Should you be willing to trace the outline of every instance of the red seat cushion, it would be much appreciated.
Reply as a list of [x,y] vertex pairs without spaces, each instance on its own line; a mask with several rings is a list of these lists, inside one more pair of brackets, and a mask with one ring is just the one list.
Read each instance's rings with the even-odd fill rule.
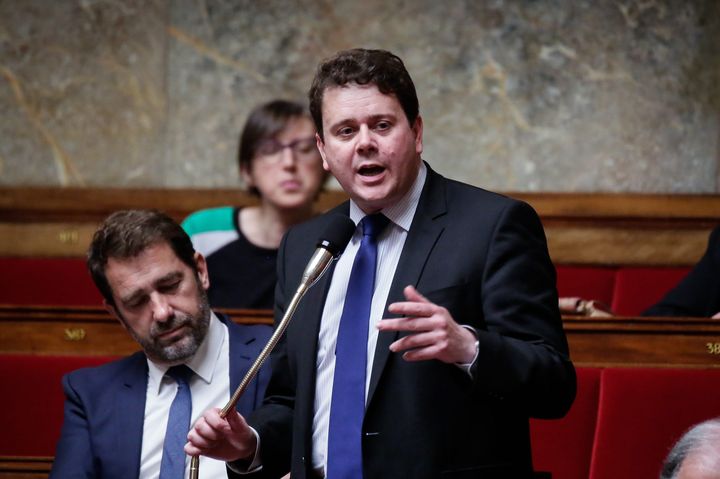
[[589,300],[598,300],[603,302],[608,305],[612,304],[612,299],[615,283],[615,269],[608,267],[585,267],[577,266],[559,265],[556,267],[557,275],[557,284],[558,292],[561,297],[578,297]]
[[79,306],[98,306],[102,304],[102,298],[92,281],[83,258],[30,258],[0,257],[0,304],[25,305],[56,305]]
[[685,369],[608,368],[601,372],[600,399],[590,473],[590,479],[647,478],[658,477],[664,459],[675,441],[692,425],[713,417],[720,416],[720,369],[697,370]]
[[595,431],[599,393],[600,368],[577,368],[577,374],[578,386],[576,399],[567,415],[561,420],[530,420],[533,462],[536,470],[552,472],[552,479],[576,479],[588,477],[593,442]]
[[638,316],[645,310],[657,302],[689,272],[690,267],[623,267],[618,270],[615,282],[615,286],[611,306],[615,314],[625,316]]
[[53,456],[63,420],[64,395],[62,390],[61,379],[64,374],[82,367],[99,365],[116,358],[99,356],[68,357],[62,356],[0,355],[0,382],[3,386],[3,392],[0,396],[0,411],[3,416],[3,432],[0,436],[0,454],[7,456]]

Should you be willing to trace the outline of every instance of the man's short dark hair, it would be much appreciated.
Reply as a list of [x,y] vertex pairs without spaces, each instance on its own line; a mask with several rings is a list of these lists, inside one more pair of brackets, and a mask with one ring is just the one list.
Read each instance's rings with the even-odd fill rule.
[[[240,136],[238,151],[238,164],[241,170],[250,171],[251,165],[259,147],[264,141],[271,139],[284,130],[291,120],[299,118],[308,117],[308,112],[302,104],[286,100],[278,99],[257,106],[249,115]],[[256,196],[260,196],[259,191],[253,187],[249,191]]]
[[388,51],[363,49],[358,48],[339,52],[319,65],[309,93],[310,112],[319,135],[323,139],[322,110],[322,103],[325,90],[332,87],[341,87],[348,84],[367,85],[375,85],[381,93],[388,95],[392,94],[397,98],[411,126],[413,125],[419,113],[419,104],[414,84],[402,60],[397,56]]
[[87,266],[95,284],[108,304],[115,306],[112,291],[106,276],[106,269],[109,258],[124,260],[136,257],[149,247],[157,244],[166,243],[171,247],[177,257],[197,274],[197,267],[194,256],[195,250],[189,237],[180,225],[164,213],[154,210],[124,210],[113,213],[105,219],[93,236],[87,255]]

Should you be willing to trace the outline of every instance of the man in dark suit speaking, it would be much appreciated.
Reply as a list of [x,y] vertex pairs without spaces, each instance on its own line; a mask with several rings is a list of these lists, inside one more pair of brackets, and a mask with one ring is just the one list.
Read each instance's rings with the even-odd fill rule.
[[385,51],[357,49],[340,52],[320,65],[309,93],[311,112],[317,127],[317,141],[325,166],[351,198],[331,212],[289,230],[279,251],[276,315],[280,319],[330,214],[347,214],[359,227],[336,266],[305,296],[273,358],[273,373],[263,406],[247,419],[231,414],[223,421],[215,410],[208,411],[190,432],[186,452],[228,460],[231,475],[258,470],[274,478],[291,469],[291,479],[315,478],[524,478],[533,476],[528,425],[529,417],[562,417],[573,402],[576,384],[558,309],[554,271],[539,218],[527,204],[442,177],[423,161],[423,123],[413,82],[399,57]]

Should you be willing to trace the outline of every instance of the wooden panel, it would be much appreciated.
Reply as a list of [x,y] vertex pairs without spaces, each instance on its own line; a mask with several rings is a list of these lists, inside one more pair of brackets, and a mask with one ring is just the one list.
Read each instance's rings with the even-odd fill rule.
[[51,223],[0,223],[0,256],[22,256],[69,257],[80,257],[84,256],[98,223],[81,223],[53,222]]
[[[131,208],[154,208],[164,211],[179,222],[189,214],[203,208],[226,205],[244,206],[257,204],[257,197],[235,189],[200,190],[196,189],[151,189],[37,188],[0,188],[0,256],[83,257],[97,225],[107,216],[114,211]],[[346,194],[338,192],[322,193],[315,206],[318,211],[324,211],[347,199]]]
[[[658,195],[591,193],[507,193],[531,204],[539,213],[546,229],[552,258],[558,264],[647,265],[692,265],[703,254],[711,227],[720,224],[720,195]],[[129,208],[155,208],[165,211],[179,221],[197,209],[223,205],[243,206],[257,203],[257,198],[237,189],[156,189],[72,188],[35,187],[31,188],[0,188],[0,254],[8,256],[83,256],[97,223],[113,211]],[[340,191],[328,191],[321,194],[316,206],[317,211],[324,211],[346,199],[347,195]]]
[[576,366],[612,366],[703,367],[720,368],[720,320],[692,318],[627,318],[617,317],[597,319],[582,317],[565,317],[563,321],[571,352],[571,357]]
[[643,194],[621,193],[514,193],[510,192],[509,196],[525,201],[532,205],[543,218],[564,218],[618,220],[633,218],[655,221],[717,221],[720,217],[720,195],[710,194]]
[[[593,318],[569,316],[564,318],[564,325],[570,346],[572,359],[579,366],[629,366],[720,367],[720,320],[689,318]],[[86,308],[12,307],[0,305],[0,353],[14,354],[65,355],[127,355],[139,348],[118,322],[102,309]],[[237,310],[226,310],[235,321],[242,324],[272,324],[271,311]]]
[[53,457],[22,457],[0,456],[0,478],[17,479],[34,479],[47,478],[49,474],[53,461]]
[[[139,346],[131,338],[119,322],[102,309],[93,308],[33,307],[21,307],[0,305],[0,353],[11,354],[64,355],[128,355],[138,350]],[[239,310],[224,310],[236,321],[243,324],[272,324],[272,315],[270,311]]]
[[[111,188],[1,187],[0,192],[0,221],[33,221],[38,218],[44,221],[100,220],[112,211],[127,208],[159,208],[173,215],[183,216],[200,208],[223,205],[248,205],[257,203],[257,198],[238,189],[209,189]],[[720,195],[687,195],[608,193],[542,193],[506,192],[507,195],[527,202],[533,206],[544,219],[588,219],[605,221],[629,219],[641,219],[647,221],[680,222],[720,222]],[[344,191],[324,191],[317,201],[317,210],[322,212],[348,198]]]
[[545,226],[550,254],[554,264],[618,265],[634,265],[685,266],[695,264],[705,251],[711,228],[675,229],[604,227],[596,227],[588,225],[573,226],[555,225],[551,224]]
[[[0,188],[0,222],[60,222],[65,221],[98,222],[112,212],[123,209],[138,208],[153,208],[161,210],[179,220],[196,210],[210,207],[228,205],[244,206],[257,204],[258,200],[255,196],[237,189],[216,189],[102,188],[13,187]],[[343,192],[322,192],[316,203],[316,210],[324,211],[347,198]]]

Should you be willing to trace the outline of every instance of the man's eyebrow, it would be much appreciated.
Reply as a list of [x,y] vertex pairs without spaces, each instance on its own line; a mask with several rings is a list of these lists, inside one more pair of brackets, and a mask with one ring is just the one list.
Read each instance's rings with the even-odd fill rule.
[[120,302],[127,305],[132,303],[141,297],[146,294],[144,289],[140,288],[135,290],[134,290],[129,294],[120,298]]
[[345,118],[333,123],[330,127],[331,131],[342,125],[362,123],[363,122],[373,123],[383,119],[387,119],[396,120],[396,115],[388,112],[387,113],[374,114],[362,119],[363,120],[359,122],[356,118]]

